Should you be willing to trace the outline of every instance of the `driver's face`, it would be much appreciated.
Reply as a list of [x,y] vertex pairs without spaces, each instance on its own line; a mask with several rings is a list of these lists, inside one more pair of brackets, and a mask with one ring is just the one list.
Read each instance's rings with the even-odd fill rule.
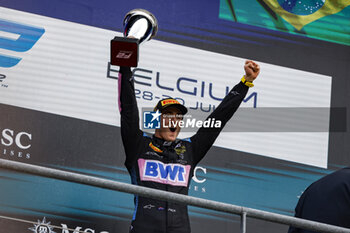
[[179,126],[178,122],[183,119],[183,117],[181,113],[176,107],[172,107],[170,106],[162,111],[161,120],[161,125],[160,129],[156,129],[155,133],[155,137],[156,136],[163,139],[167,141],[175,141],[181,129]]

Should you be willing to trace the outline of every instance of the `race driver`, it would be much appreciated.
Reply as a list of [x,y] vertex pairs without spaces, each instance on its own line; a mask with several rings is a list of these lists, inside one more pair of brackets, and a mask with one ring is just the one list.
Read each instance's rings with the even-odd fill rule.
[[[244,66],[245,74],[239,83],[235,85],[207,119],[212,118],[221,121],[221,126],[217,128],[199,128],[196,134],[186,139],[177,139],[180,129],[179,124],[175,127],[166,127],[162,124],[150,137],[139,129],[139,117],[132,73],[130,67],[120,67],[118,82],[119,95],[118,99],[121,118],[121,134],[126,156],[125,165],[131,177],[132,183],[141,186],[187,195],[194,169],[210,148],[226,123],[233,115],[240,105],[260,71],[259,64],[247,59]],[[135,195],[134,201],[135,208],[130,228],[130,233],[191,233],[187,206]],[[183,115],[187,113],[187,108],[176,100],[170,98],[159,101],[154,110],[161,113],[161,122],[175,122],[181,120]]]

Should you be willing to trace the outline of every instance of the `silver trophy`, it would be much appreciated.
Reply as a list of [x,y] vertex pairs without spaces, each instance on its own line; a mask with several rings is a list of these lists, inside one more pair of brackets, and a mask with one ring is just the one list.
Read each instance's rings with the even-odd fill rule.
[[138,59],[138,52],[139,44],[149,40],[155,36],[158,30],[158,23],[156,19],[153,14],[146,10],[142,9],[135,9],[128,12],[124,18],[123,24],[124,30],[124,37],[115,37],[111,42],[111,63],[112,65],[133,67],[137,67]]

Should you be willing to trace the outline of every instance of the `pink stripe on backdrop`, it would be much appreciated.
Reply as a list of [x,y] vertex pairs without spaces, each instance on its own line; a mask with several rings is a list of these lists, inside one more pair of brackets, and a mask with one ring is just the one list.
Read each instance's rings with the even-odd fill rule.
[[121,103],[120,95],[121,97],[121,84],[122,74],[120,73],[118,73],[118,102],[119,112],[123,111],[122,110]]

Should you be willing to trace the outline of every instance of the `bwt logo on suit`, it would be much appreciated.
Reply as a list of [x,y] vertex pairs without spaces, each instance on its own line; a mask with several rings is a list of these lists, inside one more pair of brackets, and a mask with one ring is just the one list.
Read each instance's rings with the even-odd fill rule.
[[31,154],[26,151],[31,148],[32,134],[24,131],[17,132],[11,129],[3,129],[1,132],[1,143],[0,145],[1,153],[0,155],[5,156],[21,158],[30,159]]

